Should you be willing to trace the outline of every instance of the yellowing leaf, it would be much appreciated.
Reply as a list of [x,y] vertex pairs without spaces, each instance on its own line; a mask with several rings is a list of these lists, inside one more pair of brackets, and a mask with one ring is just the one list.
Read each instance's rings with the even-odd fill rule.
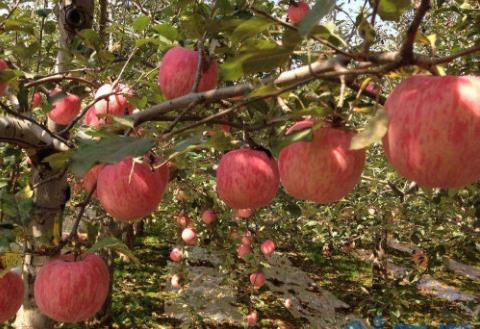
[[4,269],[0,272],[0,278],[2,277],[13,268],[21,265],[23,260],[22,256],[19,254],[15,252],[7,252],[0,255],[0,266],[1,264]]
[[350,149],[355,150],[362,149],[378,141],[386,134],[388,127],[388,117],[387,112],[382,109],[382,110],[377,111],[376,115],[368,122],[364,129],[353,137],[351,142]]

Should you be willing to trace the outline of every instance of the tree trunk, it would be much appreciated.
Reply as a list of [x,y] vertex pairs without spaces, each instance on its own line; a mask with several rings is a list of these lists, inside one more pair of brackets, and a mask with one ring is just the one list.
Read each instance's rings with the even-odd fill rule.
[[[66,181],[66,175],[61,171],[55,171],[42,164],[36,163],[32,170],[31,184],[33,192],[33,197],[34,207],[30,223],[28,224],[27,231],[28,238],[27,247],[30,250],[40,250],[53,246],[54,238],[60,236],[64,206],[68,198],[69,190]],[[25,293],[23,307],[19,310],[14,326],[15,328],[30,329],[47,329],[53,327],[53,322],[43,315],[39,311],[36,307],[33,294],[33,285],[38,269],[47,262],[48,258],[44,256],[32,255],[27,255],[24,260],[23,270],[23,274],[25,286]]]

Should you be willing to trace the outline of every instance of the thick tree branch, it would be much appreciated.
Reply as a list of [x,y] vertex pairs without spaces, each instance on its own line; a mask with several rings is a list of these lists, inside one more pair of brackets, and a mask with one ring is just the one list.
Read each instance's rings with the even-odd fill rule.
[[[184,108],[193,103],[210,103],[238,96],[242,96],[247,94],[255,89],[254,83],[245,83],[229,87],[221,88],[205,92],[197,93],[193,93],[164,102],[153,106],[143,111],[135,113],[131,115],[136,126],[148,121],[158,121],[162,115],[171,111]],[[327,60],[320,60],[308,65],[303,66],[281,74],[276,78],[269,78],[261,80],[261,85],[274,84],[279,87],[308,81],[317,76],[323,73],[336,71],[339,72],[344,70],[344,66],[349,62],[349,59],[341,55],[339,55]]]
[[9,116],[0,116],[0,141],[15,144],[24,148],[52,148],[58,151],[66,151],[70,148],[64,143],[50,134],[40,126],[29,121]]

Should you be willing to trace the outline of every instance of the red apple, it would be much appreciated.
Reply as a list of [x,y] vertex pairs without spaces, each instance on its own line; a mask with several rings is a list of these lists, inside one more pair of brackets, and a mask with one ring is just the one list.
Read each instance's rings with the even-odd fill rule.
[[252,241],[252,237],[253,235],[251,231],[247,230],[246,230],[242,236],[241,239],[241,243],[245,245],[250,245]]
[[32,108],[34,108],[40,106],[42,102],[42,94],[39,92],[35,92],[32,96],[31,104]]
[[183,258],[183,254],[182,250],[178,248],[174,248],[170,253],[170,259],[174,262],[180,262]]
[[[314,131],[313,141],[299,141],[288,145],[280,151],[278,162],[281,182],[287,193],[295,198],[323,203],[329,203],[339,200],[351,192],[359,181],[363,169],[365,158],[365,150],[349,150],[353,133],[343,129],[338,128],[322,127]],[[294,131],[304,129],[312,126],[314,121],[306,120],[297,123],[287,131],[287,135]]]
[[247,321],[247,325],[250,326],[255,326],[258,320],[258,315],[256,311],[251,311],[246,317]]
[[189,245],[193,245],[196,243],[197,237],[195,230],[191,228],[186,228],[182,230],[181,236],[182,238],[185,243]]
[[258,208],[263,207],[271,203],[277,192],[279,185],[279,174],[276,161],[264,152],[250,149],[239,149],[227,153],[221,159],[217,169],[216,187],[218,195],[228,206],[239,209],[246,208]]
[[[179,47],[175,47],[167,51],[162,60],[159,71],[158,80],[160,88],[167,99],[171,99],[186,95],[191,92],[194,84],[198,60],[198,52],[191,49]],[[214,59],[207,61],[204,55],[202,57],[203,61],[200,82],[197,91],[202,92],[216,88],[218,76],[218,65]]]
[[208,225],[212,223],[216,220],[217,216],[215,212],[211,209],[207,209],[203,211],[202,216],[202,221],[206,224]]
[[[24,293],[24,284],[21,276],[13,272],[8,272],[2,277],[0,277],[0,323],[7,321],[13,318],[21,306],[23,301]],[[0,271],[3,269],[0,265]]]
[[49,317],[57,321],[70,323],[84,321],[89,319],[99,311],[106,299],[109,289],[109,284],[110,280],[108,267],[100,257],[94,254],[83,254],[75,260],[73,255],[65,255],[52,259],[44,266],[40,270],[37,275],[34,285],[34,291],[35,301],[40,311]]
[[[93,167],[83,176],[82,181],[82,185],[86,193],[90,193],[94,186],[97,181],[99,173],[105,166],[105,164],[98,164],[100,165],[96,165]],[[96,196],[96,190],[92,196]]]
[[246,244],[241,244],[237,247],[237,251],[238,257],[243,258],[244,258],[245,255],[251,253],[252,251],[250,245]]
[[176,223],[181,226],[184,227],[190,226],[191,222],[188,216],[183,214],[179,214],[181,215],[177,215],[176,219]]
[[109,84],[105,84],[96,91],[95,99],[99,99],[101,97],[115,92],[120,94],[111,95],[96,102],[87,112],[85,119],[85,125],[97,127],[103,125],[112,123],[112,119],[104,116],[108,114],[114,116],[122,116],[130,114],[133,112],[134,106],[129,103],[125,95],[132,95],[133,93],[131,89],[126,86],[119,84],[114,88]]
[[250,275],[250,281],[253,286],[257,289],[259,289],[264,285],[266,280],[265,276],[263,272],[255,272],[251,274]]
[[172,288],[176,289],[180,289],[181,287],[180,280],[181,282],[181,276],[177,274],[174,274],[171,279],[171,284]]
[[261,251],[265,256],[270,257],[273,253],[275,249],[275,245],[273,241],[271,240],[265,240],[261,245],[260,250],[261,248]]
[[235,209],[234,214],[235,217],[238,218],[249,218],[252,214],[252,209],[247,208],[245,209]]
[[[134,163],[132,157],[128,157],[118,163],[105,165],[98,175],[97,184],[97,196],[103,208],[113,217],[118,220],[127,221],[139,219],[152,213],[157,207],[160,202],[165,191],[169,180],[169,174],[168,167],[165,165],[154,170],[148,165],[144,163]],[[161,159],[157,159],[157,163],[161,163]]]
[[216,127],[217,127],[225,133],[229,133],[231,129],[231,126],[227,124],[217,124]]
[[[81,109],[81,102],[80,98],[76,95],[69,93],[65,93],[65,95],[63,98],[55,100],[52,105],[52,110],[48,113],[48,117],[57,124],[66,125],[68,124],[77,116]],[[63,91],[57,88],[49,92],[49,96],[52,97]]]
[[[0,59],[0,71],[2,71],[6,69],[8,69],[8,65],[6,61],[2,59]],[[4,95],[8,85],[5,83],[0,83],[0,96],[2,96]]]
[[388,131],[383,141],[386,157],[395,169],[403,176],[423,186],[443,188],[452,188],[466,186],[480,179],[480,145],[478,141],[480,137],[480,78],[472,76],[413,76],[400,83],[388,97],[385,106],[389,118]]
[[304,1],[300,1],[289,5],[287,12],[287,15],[290,21],[295,24],[300,23],[303,19],[304,17],[310,9],[309,5]]

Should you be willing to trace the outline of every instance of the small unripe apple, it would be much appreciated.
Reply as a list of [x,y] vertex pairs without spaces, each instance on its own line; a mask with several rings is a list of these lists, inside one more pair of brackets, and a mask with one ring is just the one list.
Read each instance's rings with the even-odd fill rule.
[[227,124],[217,124],[216,127],[217,127],[223,131],[225,133],[229,133],[231,129],[231,126]]
[[251,231],[247,230],[246,230],[242,236],[241,239],[241,243],[245,245],[250,245],[252,242],[252,237],[253,235]]
[[32,95],[31,106],[33,108],[40,106],[42,102],[42,94],[40,92],[36,92]]
[[[160,66],[158,80],[160,88],[167,99],[171,99],[186,95],[191,92],[195,81],[195,76],[197,68],[198,58],[198,52],[191,49],[180,47],[175,47],[167,51],[164,55]],[[208,60],[202,55],[202,68],[200,81],[198,87],[198,91],[202,92],[216,88],[218,76],[218,65],[214,59]]]
[[[13,272],[8,272],[2,277],[0,277],[0,324],[13,318],[21,306],[23,301],[24,293],[24,284],[22,278],[17,273]],[[0,266],[0,272],[2,269],[1,264]]]
[[290,4],[287,11],[287,15],[289,19],[292,23],[297,24],[301,22],[310,9],[309,5],[304,1],[300,1],[293,4]]
[[250,245],[246,244],[241,244],[237,247],[237,251],[238,257],[243,258],[244,258],[245,255],[251,253],[252,251]]
[[191,223],[191,222],[188,216],[184,214],[180,214],[176,216],[176,223],[182,227],[188,227]]
[[203,211],[202,216],[202,221],[206,224],[208,225],[212,223],[216,220],[217,216],[215,212],[211,209],[207,209]]
[[174,193],[175,197],[178,201],[186,201],[188,200],[188,196],[186,192],[183,189],[177,188]]
[[256,311],[251,311],[246,317],[247,321],[247,325],[250,326],[255,326],[258,320],[258,315]]
[[[98,164],[100,165],[96,165],[93,167],[83,176],[82,181],[82,185],[86,193],[90,193],[98,179],[99,172],[104,168],[105,164]],[[92,196],[96,196],[96,190]]]
[[177,274],[174,274],[171,279],[171,284],[172,288],[176,289],[180,289],[181,287],[180,280],[181,282],[181,276]]
[[217,169],[216,188],[218,196],[229,206],[236,209],[251,208],[261,208],[271,203],[275,196],[279,187],[279,174],[276,161],[265,152],[251,149],[239,149],[227,153],[221,159]]
[[266,280],[265,276],[263,272],[255,272],[250,274],[250,281],[253,286],[257,289],[259,289],[264,285]]
[[260,250],[261,248],[261,252],[266,256],[269,257],[272,255],[275,250],[275,245],[273,241],[271,240],[265,240],[261,245]]
[[[128,157],[123,160],[115,164],[109,164],[105,165],[98,175],[97,184],[97,196],[102,206],[110,215],[116,219],[124,221],[129,221],[142,218],[152,213],[158,206],[161,201],[169,180],[169,172],[166,164],[154,170],[149,164],[134,162],[132,157]],[[156,159],[156,163],[162,163],[161,159]]]
[[[292,143],[281,149],[278,162],[281,181],[286,193],[298,199],[314,201],[323,204],[338,201],[352,191],[360,179],[365,159],[365,150],[350,150],[351,141],[354,134],[350,131],[338,128],[320,127],[313,132],[313,141],[300,141]],[[288,131],[287,134],[313,126],[314,122],[310,119],[295,123]]]
[[[0,96],[2,96],[4,95],[8,85],[5,83],[0,83]],[[0,59],[0,71],[2,71],[8,68],[8,65],[6,61],[2,59]]]
[[178,248],[174,248],[170,253],[170,259],[174,262],[180,262],[183,258],[183,254],[182,250]]
[[472,184],[480,179],[480,139],[480,77],[474,76],[425,76],[417,75],[409,78],[400,83],[389,96],[385,104],[389,120],[387,133],[382,140],[387,159],[399,174],[424,186],[436,188],[456,188]]
[[247,325],[250,326],[255,326],[258,320],[258,315],[256,311],[251,311],[246,317],[247,321]]
[[71,323],[83,321],[87,320],[97,313],[105,302],[109,289],[109,284],[110,280],[108,268],[102,258],[94,254],[83,254],[75,260],[73,255],[65,255],[52,259],[39,270],[34,285],[34,290],[35,302],[42,313],[57,321]]
[[182,238],[185,243],[189,245],[193,245],[196,243],[197,237],[195,230],[191,228],[186,228],[182,230],[181,236]]
[[[55,100],[52,105],[52,110],[48,113],[48,117],[57,124],[66,125],[68,124],[77,116],[81,109],[81,102],[80,98],[76,95],[67,92],[63,98]],[[59,93],[63,90],[56,88],[49,93],[49,97],[53,97]]]

